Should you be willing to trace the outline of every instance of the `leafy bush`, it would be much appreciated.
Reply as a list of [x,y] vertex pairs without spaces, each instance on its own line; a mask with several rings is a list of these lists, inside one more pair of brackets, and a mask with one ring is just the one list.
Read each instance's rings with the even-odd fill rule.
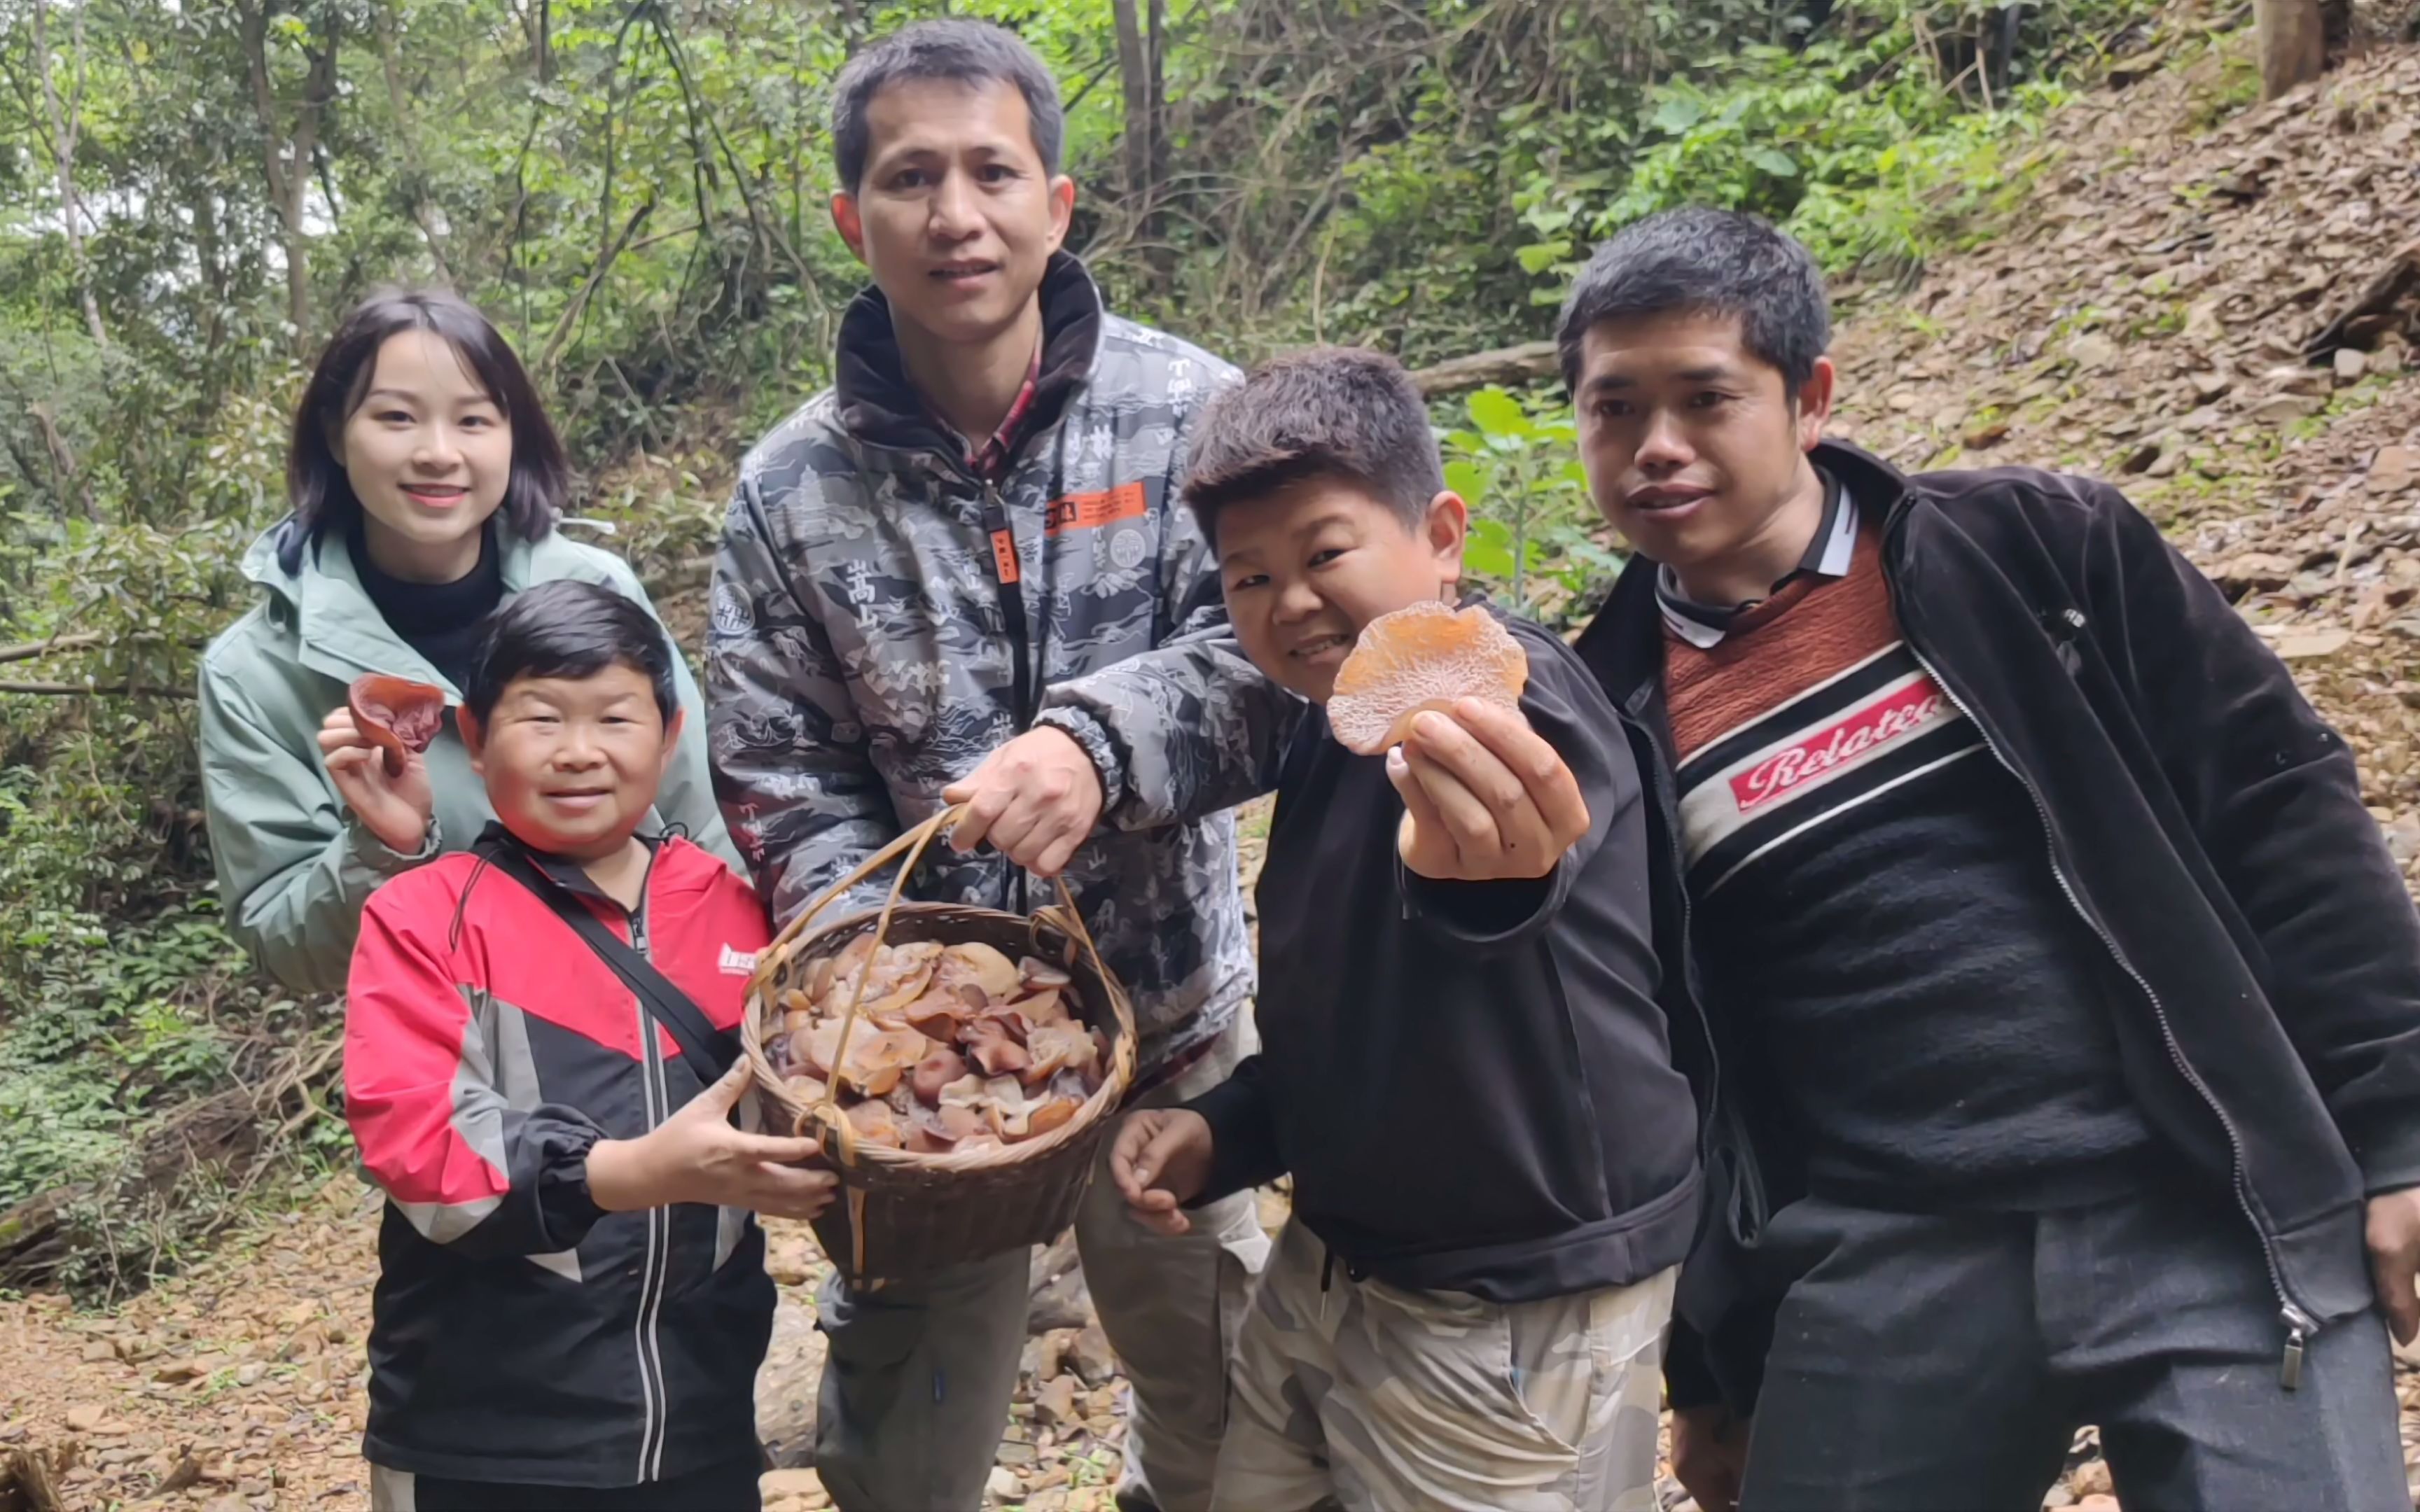
[[1471,393],[1465,405],[1469,427],[1449,430],[1442,438],[1447,483],[1473,510],[1465,555],[1466,566],[1513,612],[1555,626],[1569,624],[1587,608],[1590,595],[1620,568],[1621,558],[1599,543],[1605,528],[1587,491],[1585,476],[1574,454],[1575,424],[1569,407],[1529,407],[1498,387]]

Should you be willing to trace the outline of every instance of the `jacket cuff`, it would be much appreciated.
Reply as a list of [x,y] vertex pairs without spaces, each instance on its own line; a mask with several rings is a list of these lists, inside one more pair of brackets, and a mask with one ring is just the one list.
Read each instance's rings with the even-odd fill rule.
[[2367,1119],[2359,1137],[2348,1140],[2363,1179],[2366,1196],[2376,1196],[2420,1185],[2420,1119],[2392,1117]]
[[1674,1412],[1722,1404],[1725,1399],[1708,1360],[1704,1340],[1688,1324],[1675,1317],[1664,1364],[1668,1405]]
[[1044,709],[1034,719],[1035,725],[1055,728],[1069,735],[1084,751],[1094,767],[1102,790],[1101,813],[1106,816],[1116,809],[1125,797],[1125,785],[1122,764],[1105,726],[1090,712],[1075,705],[1058,705]]
[[1395,860],[1400,894],[1412,915],[1434,923],[1444,933],[1469,947],[1493,949],[1520,943],[1544,927],[1558,911],[1568,890],[1569,867],[1559,860],[1553,871],[1540,878],[1478,882],[1434,879],[1410,871],[1398,854]]
[[396,851],[349,811],[345,818],[349,857],[380,877],[391,877],[436,858],[442,851],[442,839],[439,822],[433,813],[425,830],[419,849],[410,854]]
[[558,1249],[575,1249],[605,1214],[595,1199],[588,1184],[587,1159],[589,1152],[604,1134],[595,1124],[573,1124],[558,1161],[542,1169],[535,1196],[539,1219],[550,1240]]
[[1188,1210],[1202,1208],[1240,1191],[1259,1186],[1284,1173],[1283,1163],[1275,1150],[1264,1125],[1265,1110],[1258,1088],[1244,1080],[1233,1077],[1179,1106],[1202,1116],[1211,1127],[1213,1139],[1211,1165],[1201,1193],[1182,1206]]

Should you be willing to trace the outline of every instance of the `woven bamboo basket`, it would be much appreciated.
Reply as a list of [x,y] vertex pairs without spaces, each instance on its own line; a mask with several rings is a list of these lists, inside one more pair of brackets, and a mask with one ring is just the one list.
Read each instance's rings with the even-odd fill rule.
[[[839,1176],[840,1193],[811,1226],[827,1256],[851,1287],[866,1290],[1005,1251],[1049,1242],[1071,1226],[1114,1113],[1134,1081],[1138,1041],[1130,999],[1101,960],[1063,881],[1057,882],[1060,902],[1027,916],[967,905],[900,902],[900,893],[926,846],[964,811],[953,805],[900,837],[810,903],[760,956],[750,982],[739,1035],[766,1127],[813,1134],[823,1142],[824,1161]],[[1012,958],[1028,955],[1061,965],[1074,979],[1084,1021],[1109,1038],[1111,1047],[1102,1085],[1068,1121],[1044,1134],[1012,1145],[933,1155],[861,1142],[838,1106],[836,1076],[823,1098],[810,1102],[777,1074],[763,1046],[781,1019],[783,992],[802,987],[814,964],[871,931],[876,945],[920,941],[987,944]],[[896,858],[899,872],[882,908],[811,928],[830,903]],[[861,972],[844,1017],[834,1064],[845,1061],[868,975]]]

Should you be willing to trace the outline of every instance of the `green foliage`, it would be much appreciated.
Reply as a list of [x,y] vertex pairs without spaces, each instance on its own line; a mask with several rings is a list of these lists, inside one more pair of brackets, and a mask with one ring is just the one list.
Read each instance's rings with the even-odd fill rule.
[[1600,543],[1601,525],[1574,450],[1575,424],[1568,407],[1528,406],[1498,387],[1471,393],[1465,406],[1469,425],[1449,431],[1442,439],[1447,484],[1469,504],[1473,516],[1464,556],[1466,566],[1498,595],[1511,611],[1554,625],[1566,625],[1587,608],[1588,594],[1620,569],[1621,558]]
[[[1752,43],[1652,88],[1639,116],[1625,175],[1532,179],[1521,195],[1525,224],[1537,238],[1517,250],[1525,269],[1546,279],[1531,299],[1553,304],[1594,241],[1658,210],[1684,204],[1709,204],[1762,213],[1797,236],[1834,273],[1914,268],[2003,210],[2044,152],[2034,145],[2045,117],[2070,96],[2056,78],[2025,79],[1987,109],[1945,84],[1920,14],[1895,0],[1857,0],[1834,12],[1835,32],[1795,48]],[[1860,20],[1880,27],[1860,39]]]
[[[359,296],[386,282],[448,284],[489,311],[535,370],[582,478],[571,507],[645,573],[676,573],[711,549],[735,463],[747,443],[829,380],[833,330],[864,273],[831,230],[830,81],[852,51],[906,18],[947,9],[1011,23],[1055,69],[1069,104],[1064,166],[1081,185],[1072,239],[1117,305],[1242,360],[1316,339],[1378,345],[1415,364],[1532,337],[1589,244],[1643,213],[1686,200],[1745,206],[1783,219],[1837,271],[1900,270],[1982,228],[2044,158],[2039,127],[2100,37],[2138,23],[2150,0],[2072,0],[2026,9],[2012,86],[1988,97],[1966,59],[1991,11],[1977,0],[1851,0],[1810,27],[1805,7],[1768,0],[1665,0],[1542,8],[1524,0],[1185,0],[1137,8],[1156,30],[1156,142],[1135,180],[1112,0],[771,6],[749,0],[88,0],[0,4],[0,648],[60,638],[57,648],[0,660],[0,1202],[106,1160],[156,1110],[238,1081],[317,1019],[248,975],[217,922],[193,757],[195,656],[256,594],[237,568],[248,542],[284,511],[283,454],[290,409],[315,346]],[[1475,394],[1445,428],[1450,478],[1474,506],[1470,565],[1523,612],[1567,625],[1617,566],[1572,460],[1571,415],[1547,399]],[[74,118],[73,238],[44,78]],[[2219,73],[2220,105],[2245,87],[2240,48]],[[129,1254],[180,1229],[163,1208]],[[89,1227],[110,1257],[121,1242],[104,1211]]]

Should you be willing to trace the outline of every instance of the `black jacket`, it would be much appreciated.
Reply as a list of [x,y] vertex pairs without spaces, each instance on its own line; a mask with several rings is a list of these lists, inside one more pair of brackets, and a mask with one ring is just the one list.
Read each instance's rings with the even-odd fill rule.
[[1197,1204],[1292,1171],[1295,1212],[1354,1276],[1512,1303],[1636,1283],[1680,1263],[1697,1228],[1696,1114],[1688,1082],[1674,1068],[1655,989],[1642,785],[1614,712],[1569,646],[1536,626],[1507,621],[1529,657],[1524,714],[1575,771],[1592,826],[1541,883],[1439,884],[1407,872],[1395,848],[1403,807],[1379,757],[1357,757],[1333,739],[1322,710],[1310,708],[1285,748],[1270,845],[1259,885],[1262,984],[1255,1015],[1266,1050],[1191,1105],[1214,1126],[1214,1171]]
[[[2361,796],[2351,754],[2224,596],[2115,488],[2084,479],[2017,468],[1905,476],[1857,448],[1825,442],[1815,456],[1885,518],[1885,570],[1904,639],[2033,796],[2056,879],[2135,991],[2118,1026],[2128,1087],[2159,1131],[2195,1165],[2228,1185],[2265,1249],[2278,1295],[2280,1350],[2372,1304],[2363,1234],[2366,1196],[2420,1182],[2420,918]],[[1716,1057],[1691,1070],[1708,1102],[1709,1233],[1684,1273],[1670,1377],[1676,1402],[1705,1401],[1717,1387],[1737,1408],[1752,1404],[1775,1298],[1748,1296],[1742,1263],[1768,1212],[1794,1195],[1786,1152],[1759,1132],[1759,1098],[1743,1082],[1720,1003],[1703,1003],[1688,954],[1686,898],[1681,887],[1653,563],[1636,559],[1577,646],[1621,712],[1642,765],[1654,774],[1659,951],[1669,964],[1664,1001],[1676,1019],[1706,1009]]]

